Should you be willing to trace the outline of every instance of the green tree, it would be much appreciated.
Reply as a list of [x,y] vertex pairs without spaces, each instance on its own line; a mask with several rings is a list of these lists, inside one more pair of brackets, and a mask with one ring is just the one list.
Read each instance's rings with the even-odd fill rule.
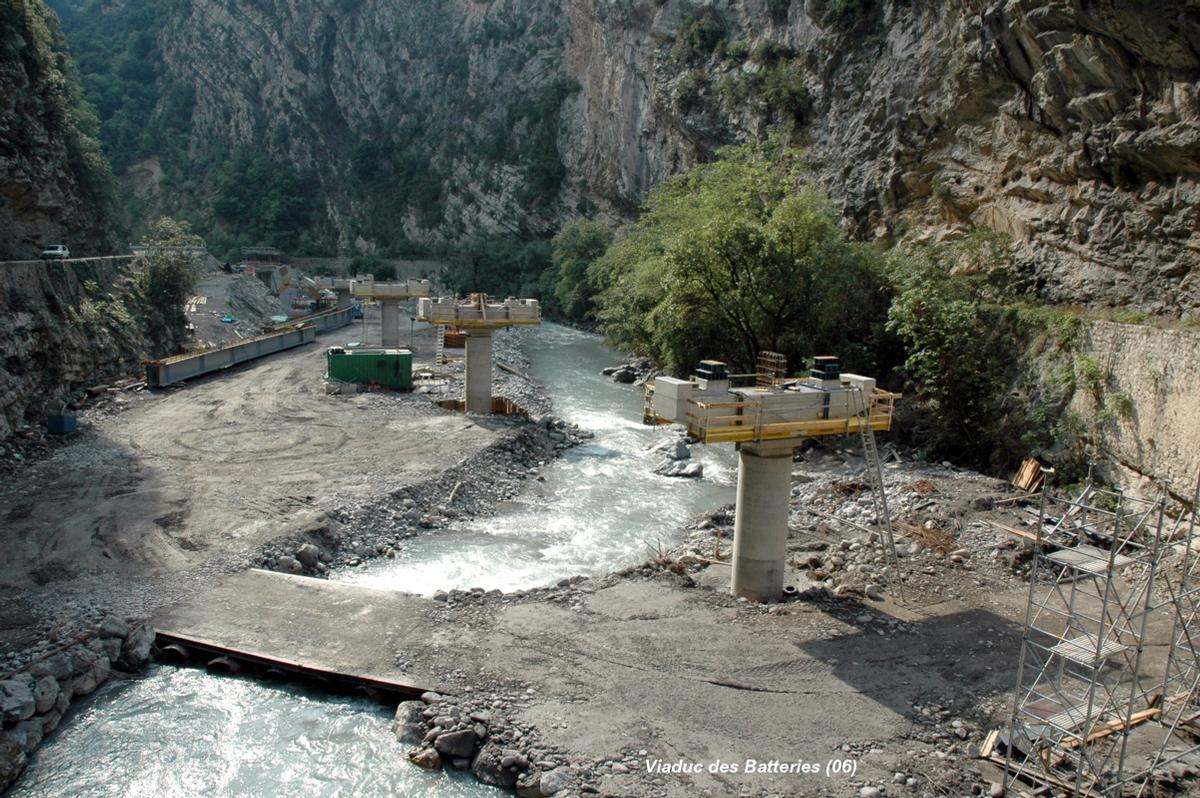
[[579,219],[566,223],[552,241],[552,261],[554,268],[554,295],[565,317],[574,320],[584,320],[593,310],[595,288],[588,278],[588,269],[595,260],[604,254],[612,240],[612,232],[603,224],[595,221]]
[[1021,422],[1008,423],[1004,417],[1021,415],[1025,408],[1007,407],[1012,368],[1021,353],[1020,327],[1003,306],[1012,298],[1005,287],[1013,282],[1006,268],[992,268],[1006,262],[1000,237],[980,235],[952,245],[922,245],[893,253],[890,267],[897,294],[888,313],[888,328],[902,339],[906,349],[904,371],[929,419],[919,430],[925,446],[932,451],[998,467],[1010,456],[999,430],[1022,428]]
[[134,259],[135,281],[143,300],[152,315],[148,331],[156,339],[179,336],[186,323],[184,304],[194,291],[201,272],[201,257],[204,250],[204,240],[192,233],[189,223],[164,217],[151,224],[143,241],[145,250]]
[[590,277],[601,289],[598,316],[608,337],[616,346],[650,354],[674,372],[683,372],[704,356],[724,359],[740,370],[752,367],[760,349],[780,350],[795,365],[812,354],[835,353],[854,368],[873,369],[884,335],[883,326],[889,295],[879,256],[874,250],[848,241],[838,227],[837,216],[823,194],[814,187],[797,187],[801,165],[798,153],[768,144],[722,150],[719,161],[696,168],[654,191],[642,219],[624,230],[614,245],[589,270]]

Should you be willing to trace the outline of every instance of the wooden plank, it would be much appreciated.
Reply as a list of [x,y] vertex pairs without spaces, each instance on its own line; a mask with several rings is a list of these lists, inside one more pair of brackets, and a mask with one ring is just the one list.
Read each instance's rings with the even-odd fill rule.
[[992,526],[1015,536],[1021,537],[1028,540],[1037,541],[1038,539],[1036,534],[1024,531],[995,521],[989,522]]
[[[1160,708],[1155,707],[1137,712],[1132,714],[1127,727],[1124,720],[1111,721],[1103,725],[1087,737],[1086,743],[1090,743],[1108,736],[1125,729],[1133,727],[1158,716],[1161,712]],[[1078,738],[1072,738],[1062,743],[1062,748],[1074,748],[1082,745],[1084,741]]]
[[979,757],[985,759],[990,758],[1000,733],[999,730],[994,730],[987,735],[980,751]]

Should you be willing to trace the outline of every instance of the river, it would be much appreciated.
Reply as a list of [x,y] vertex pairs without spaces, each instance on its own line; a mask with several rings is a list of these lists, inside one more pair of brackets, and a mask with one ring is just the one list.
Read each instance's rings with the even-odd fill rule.
[[[155,666],[140,679],[107,682],[90,700],[75,704],[62,725],[40,749],[13,790],[13,796],[379,796],[392,795],[425,798],[486,798],[508,794],[479,784],[467,776],[426,772],[410,764],[389,729],[390,713],[371,702],[316,695],[298,689],[211,674],[196,669]],[[524,492],[492,517],[465,521],[438,533],[414,539],[399,557],[333,573],[336,580],[427,594],[451,588],[520,589],[546,585],[566,576],[603,573],[646,560],[653,547],[669,545],[688,516],[733,500],[736,469],[733,451],[692,449],[706,468],[703,480],[685,480],[655,476],[651,469],[663,456],[648,450],[670,433],[641,425],[641,390],[613,383],[599,371],[620,359],[595,336],[553,324],[531,332],[527,348],[532,377],[545,385],[557,414],[593,432],[596,437],[543,468],[544,481],[530,480]]]
[[693,455],[705,465],[704,479],[695,480],[656,476],[651,471],[664,456],[648,448],[674,437],[668,431],[642,425],[642,388],[616,384],[599,372],[620,360],[597,336],[556,325],[544,325],[532,334],[525,348],[532,377],[546,387],[556,414],[596,434],[594,439],[569,451],[543,470],[544,482],[530,481],[524,493],[495,516],[461,522],[437,534],[416,539],[395,559],[381,559],[333,574],[333,578],[379,588],[388,588],[428,595],[438,590],[479,587],[506,591],[547,585],[568,576],[603,574],[646,559],[655,546],[669,546],[685,521],[694,514],[733,501],[737,463],[732,448],[693,447]]

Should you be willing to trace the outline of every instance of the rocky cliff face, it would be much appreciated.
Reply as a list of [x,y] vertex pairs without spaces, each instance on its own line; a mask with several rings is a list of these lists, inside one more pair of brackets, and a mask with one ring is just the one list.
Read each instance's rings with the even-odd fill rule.
[[50,243],[66,243],[74,254],[107,254],[111,236],[108,226],[108,194],[111,177],[89,130],[88,112],[80,105],[77,86],[54,18],[40,0],[22,2],[0,4],[0,260],[35,257]]
[[43,421],[45,414],[76,403],[86,397],[86,389],[115,376],[139,375],[142,357],[159,356],[175,350],[182,332],[155,325],[160,341],[147,334],[147,323],[155,312],[139,299],[125,263],[115,259],[65,266],[50,261],[0,265],[0,439]]
[[368,249],[404,238],[456,238],[477,230],[538,233],[552,232],[572,195],[557,153],[560,105],[573,90],[561,68],[563,27],[558,7],[550,0],[486,3],[458,0],[398,4],[389,0],[342,0],[332,3],[309,0],[192,0],[162,34],[163,55],[173,80],[196,86],[196,104],[192,116],[194,151],[251,147],[318,174],[325,193],[329,222],[342,242]]
[[1185,1],[1073,0],[935,1],[727,0],[704,5],[686,0],[449,0],[404,4],[381,0],[191,0],[160,35],[171,78],[197,87],[192,149],[250,145],[320,172],[331,222],[344,242],[370,247],[398,226],[409,239],[450,238],[482,232],[544,233],[579,212],[625,219],[653,185],[728,143],[761,136],[778,126],[809,150],[814,175],[841,204],[850,225],[860,237],[961,236],[982,226],[1010,234],[1029,282],[1051,301],[1175,313],[1200,307],[1196,270],[1200,241],[1200,100],[1200,11]]
[[[754,0],[718,7],[728,41],[740,41],[680,71],[677,52],[690,13],[677,3],[645,4],[615,14],[604,0],[570,0],[567,69],[580,81],[585,108],[574,129],[583,140],[571,170],[602,196],[632,202],[649,186],[701,156],[717,141],[760,135],[765,124],[796,119],[796,138],[808,147],[815,176],[838,199],[856,231],[864,237],[918,235],[959,237],[978,225],[1011,234],[1030,282],[1054,303],[1128,305],[1166,314],[1199,306],[1200,103],[1198,99],[1200,12],[1188,4],[1108,1],[880,2],[839,25],[824,24],[812,1],[791,3],[785,16]],[[782,76],[793,95],[775,108],[765,107]],[[759,75],[758,91],[739,105],[737,88]]]

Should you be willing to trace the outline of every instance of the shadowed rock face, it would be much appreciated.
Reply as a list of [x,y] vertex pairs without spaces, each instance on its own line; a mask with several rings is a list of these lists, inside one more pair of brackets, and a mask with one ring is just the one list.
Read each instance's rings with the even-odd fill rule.
[[103,183],[108,177],[97,147],[74,116],[75,86],[66,67],[65,48],[57,32],[54,17],[40,0],[23,3],[0,5],[0,260],[35,258],[51,243],[66,243],[76,255],[109,254],[98,250],[108,245]]
[[[545,232],[585,208],[612,219],[627,217],[656,183],[709,156],[718,145],[760,136],[784,115],[798,118],[797,139],[808,148],[814,174],[841,204],[856,235],[899,237],[908,229],[953,239],[980,225],[1012,234],[1028,277],[1050,301],[1135,306],[1162,313],[1196,308],[1200,299],[1192,274],[1200,245],[1200,141],[1196,79],[1200,74],[1200,11],[1185,3],[1042,1],[901,3],[882,0],[850,26],[822,27],[799,0],[783,16],[758,0],[739,0],[717,7],[727,42],[746,42],[742,52],[725,46],[682,61],[674,44],[699,8],[677,0],[598,0],[402,3],[368,0],[329,7],[312,1],[193,0],[161,34],[172,78],[196,86],[195,143],[252,144],[319,172],[342,239],[354,240],[365,206],[359,179],[392,154],[363,150],[362,142],[385,142],[428,164],[441,197],[435,205],[415,203],[399,216],[412,238],[449,237],[479,230]],[[764,68],[751,54],[764,40],[784,46],[807,96],[804,109],[770,109],[759,96],[735,98],[721,86]],[[558,151],[543,164],[519,147],[549,119]],[[560,181],[541,175],[542,194],[531,200],[531,183],[557,162]]]

